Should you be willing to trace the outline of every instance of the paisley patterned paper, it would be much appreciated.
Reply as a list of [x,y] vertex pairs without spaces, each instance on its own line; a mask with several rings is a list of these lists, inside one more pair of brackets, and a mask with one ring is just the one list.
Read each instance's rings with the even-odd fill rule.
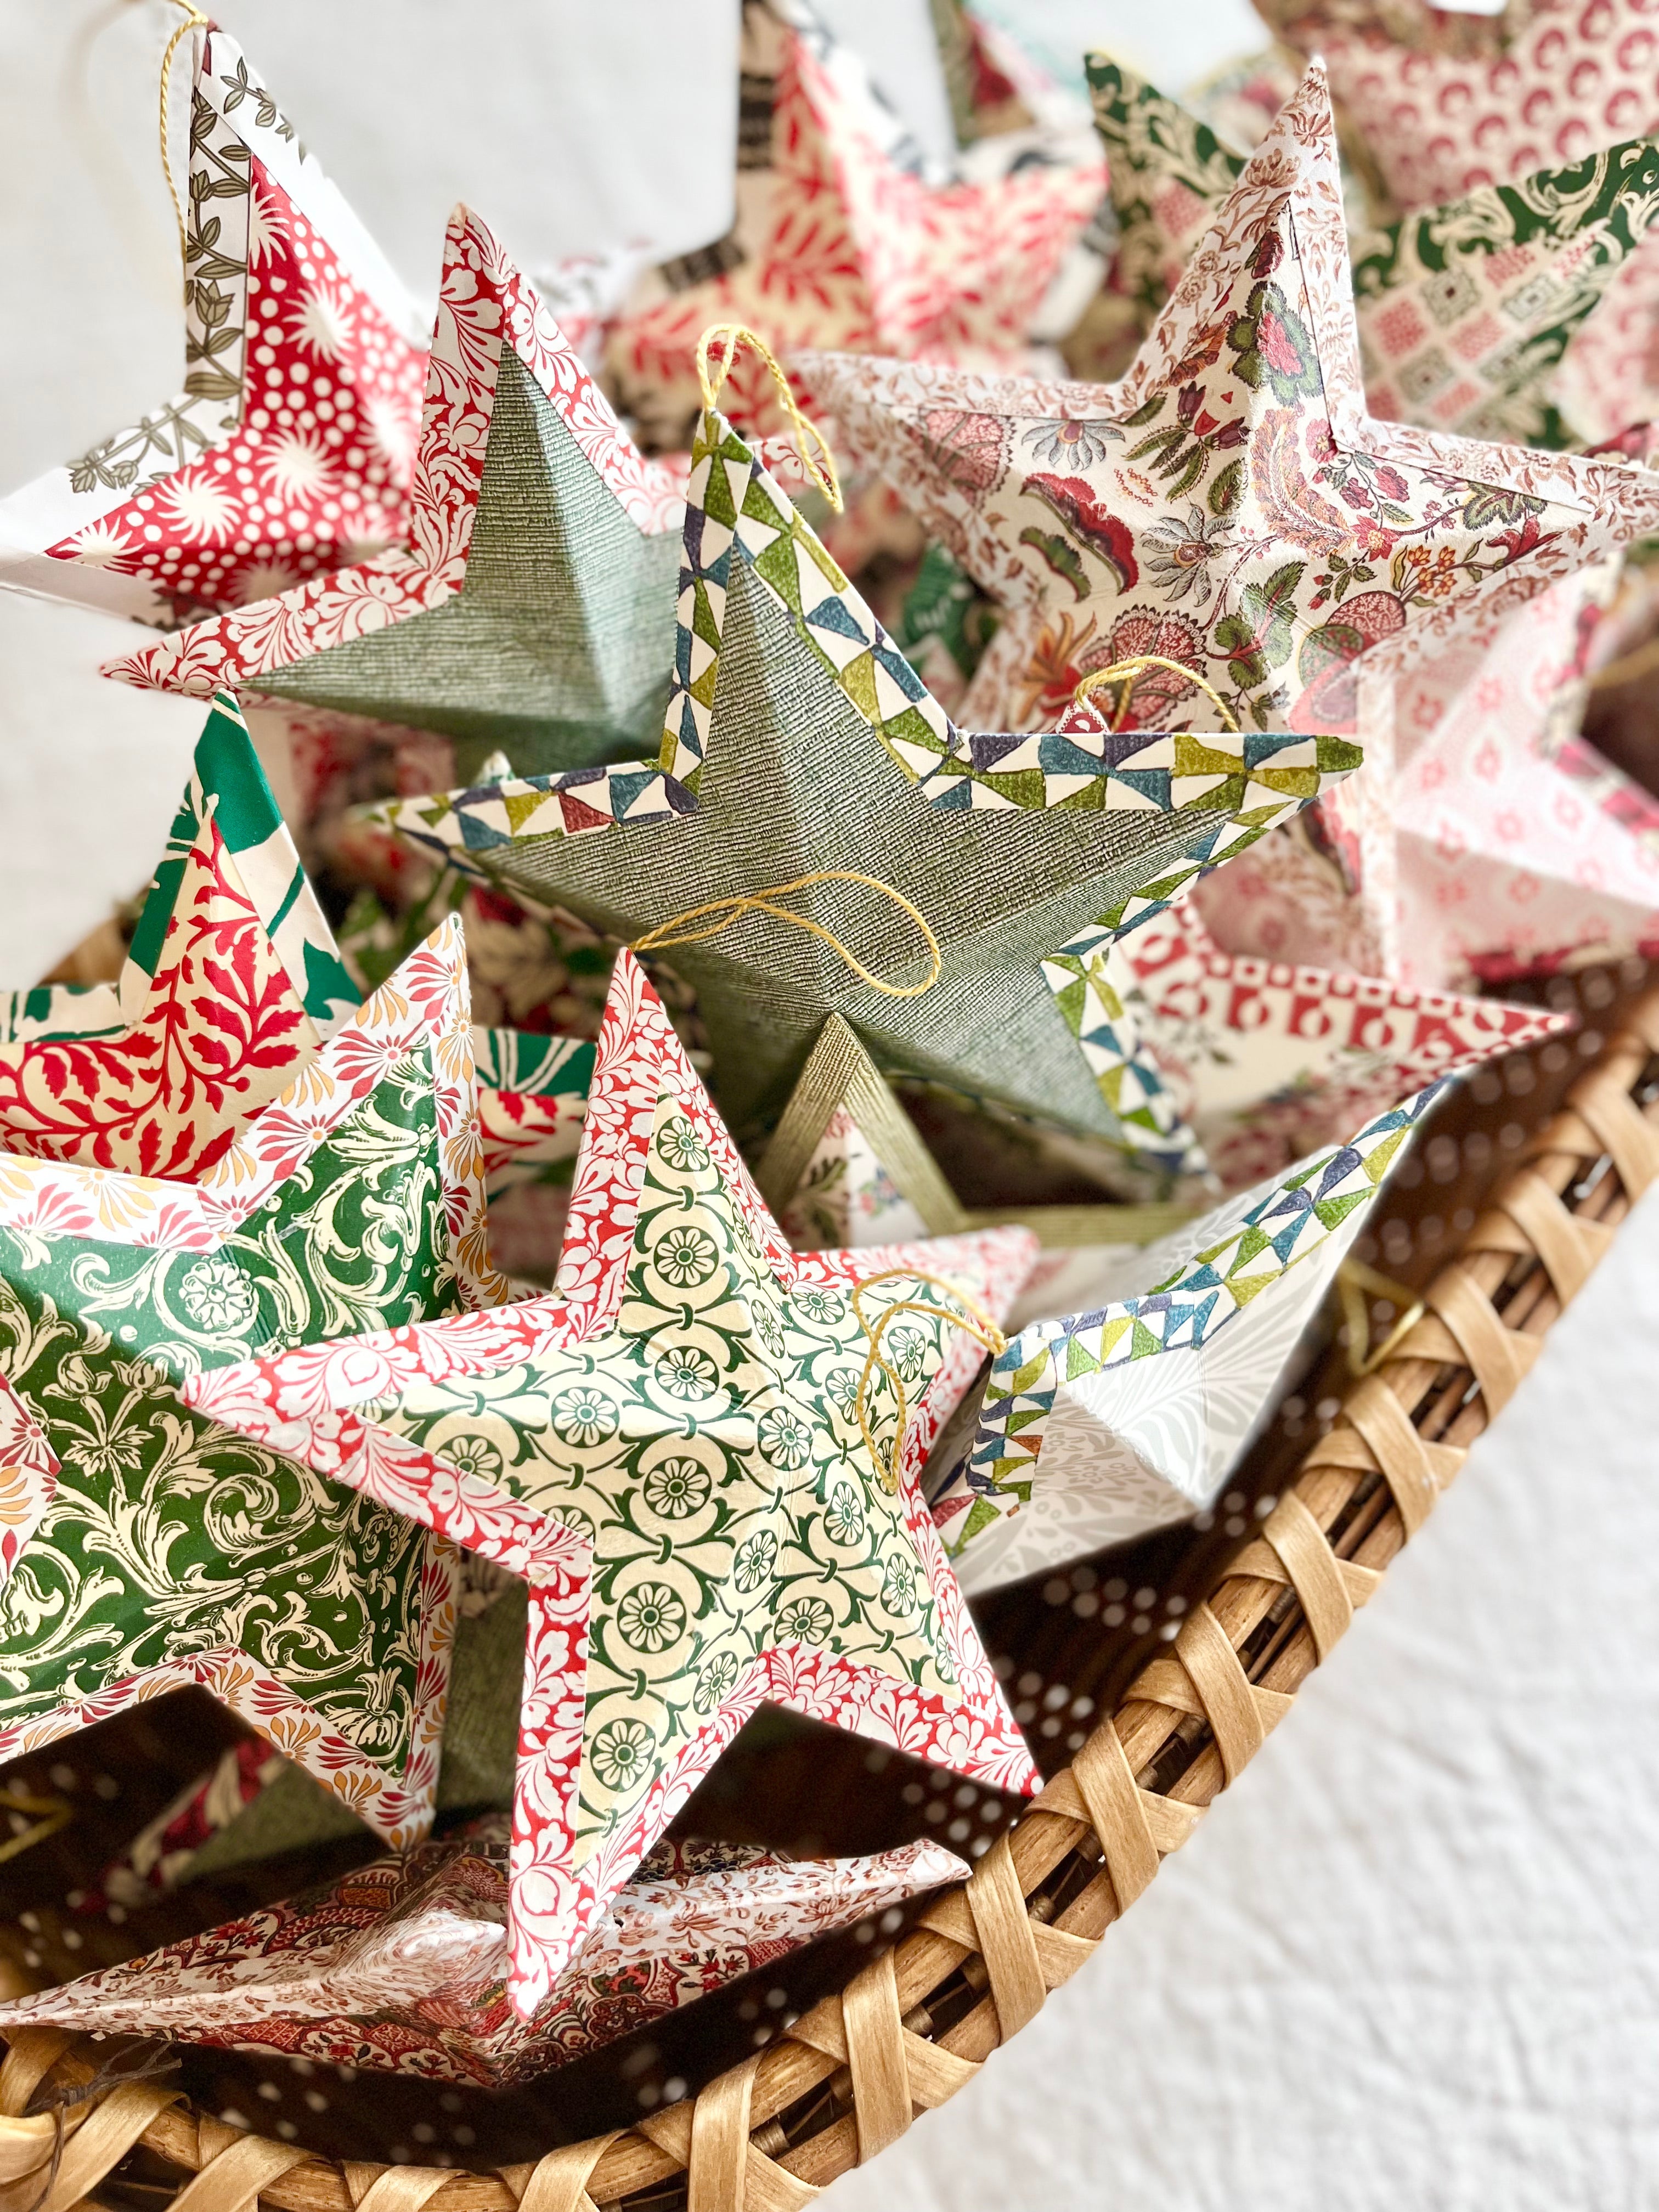
[[0,1394],[14,1444],[2,1457],[27,1480],[0,1568],[0,1762],[186,1683],[205,1687],[394,1843],[414,1839],[429,1816],[454,1615],[454,1556],[450,1548],[274,1453],[245,1444],[180,1401],[188,1376],[252,1353],[490,1304],[506,1293],[487,1255],[460,933],[452,921],[428,942],[193,1184],[3,1155],[0,1157]]
[[[881,471],[1004,612],[963,702],[963,717],[981,729],[1053,729],[1084,674],[1131,656],[1154,655],[1206,678],[1247,729],[1353,730],[1357,663],[1375,653],[1394,664],[1433,649],[1646,530],[1659,518],[1659,478],[1621,460],[1569,459],[1372,420],[1364,408],[1334,128],[1322,72],[1315,65],[1252,157],[1124,380],[1112,386],[1036,382],[850,356],[803,356],[800,368],[832,409],[852,458]],[[1128,722],[1213,728],[1224,719],[1193,682],[1156,667],[1137,679]]]
[[425,376],[424,317],[228,33],[207,24],[194,32],[188,167],[179,184],[188,217],[185,270],[185,376],[183,391],[167,404],[0,502],[0,585],[83,603],[164,625],[260,599],[304,576],[321,574],[402,534]]
[[1035,1240],[1021,1230],[860,1252],[794,1255],[766,1211],[632,955],[617,961],[556,1295],[543,1300],[201,1373],[186,1389],[192,1405],[446,1533],[530,1581],[532,1597],[514,1832],[510,1993],[521,2015],[532,2014],[719,1750],[764,1698],[1006,1787],[1031,1787],[1035,1776],[914,1486],[927,1448],[979,1364],[978,1345],[957,1329],[963,1293],[994,1315],[1011,1299],[1035,1256]]
[[968,1875],[967,1866],[940,1845],[926,1840],[859,1859],[791,1858],[751,1846],[684,1841],[657,1844],[617,1898],[589,1942],[528,2021],[515,2017],[506,1995],[508,1891],[505,1822],[488,1818],[454,1839],[368,1865],[334,1884],[0,2009],[0,2031],[49,2025],[143,2034],[489,2087],[527,2081],[784,1956],[803,1944]]

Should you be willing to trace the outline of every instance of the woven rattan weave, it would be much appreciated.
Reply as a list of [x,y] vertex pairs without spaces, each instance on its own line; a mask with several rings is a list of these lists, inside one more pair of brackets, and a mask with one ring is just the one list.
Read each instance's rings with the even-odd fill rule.
[[[240,2212],[258,2197],[284,2212],[497,2212],[689,2206],[691,2212],[790,2212],[956,2093],[1083,1963],[1279,1723],[1529,1370],[1552,1322],[1583,1285],[1632,1204],[1659,1173],[1659,990],[1638,970],[1555,980],[1549,995],[1583,1013],[1580,1033],[1486,1073],[1452,1095],[1401,1174],[1371,1249],[1377,1265],[1415,1290],[1423,1309],[1357,1379],[1336,1335],[1285,1401],[1218,1517],[994,1601],[982,1613],[1040,1748],[1073,1755],[1012,1826],[999,1807],[972,1881],[932,1900],[908,1935],[849,1973],[856,1946],[806,1954],[796,1991],[818,1975],[816,1999],[739,2063],[722,2065],[738,2014],[710,1999],[680,2019],[682,2051],[709,2054],[691,2095],[641,2094],[634,2122],[486,2172],[491,2146],[441,2164],[353,2162],[238,2126],[210,2115],[166,2077],[127,2083],[25,2117],[32,2099],[93,2078],[117,2048],[40,2030],[19,2037],[0,2070],[0,2212],[69,2212],[93,2193],[108,2207],[173,2202],[176,2212]],[[882,1755],[844,1747],[841,1766],[811,1753],[754,1752],[786,1793],[792,1771],[812,1768],[811,1791],[897,1786]],[[79,1941],[61,1915],[26,1914],[29,1959],[71,1973]],[[1066,1723],[1096,1708],[1109,1715],[1085,1736]],[[927,1797],[926,1778],[905,1785],[904,1803]],[[335,2096],[348,2117],[362,2080]]]

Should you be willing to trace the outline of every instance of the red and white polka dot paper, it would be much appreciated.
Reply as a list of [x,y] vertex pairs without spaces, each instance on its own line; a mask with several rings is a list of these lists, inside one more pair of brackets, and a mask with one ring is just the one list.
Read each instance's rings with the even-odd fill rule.
[[185,286],[186,374],[184,391],[161,408],[0,502],[0,584],[94,605],[165,626],[264,598],[306,577],[329,571],[402,535],[425,383],[428,315],[415,303],[228,36],[212,27],[196,33]]

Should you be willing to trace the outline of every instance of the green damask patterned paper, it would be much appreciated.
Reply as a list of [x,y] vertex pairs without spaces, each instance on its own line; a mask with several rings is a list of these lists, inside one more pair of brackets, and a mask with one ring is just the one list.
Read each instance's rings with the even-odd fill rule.
[[[1570,342],[1659,214],[1659,145],[1630,139],[1559,169],[1540,169],[1519,183],[1482,186],[1462,198],[1351,236],[1353,277],[1367,398],[1373,415],[1492,440],[1560,448],[1578,441],[1550,397],[1550,380]],[[1121,230],[1110,289],[1126,307],[1127,358],[1170,295],[1243,169],[1246,161],[1197,118],[1121,64],[1094,52],[1085,58],[1098,128],[1110,154],[1110,190]]]
[[[0,1423],[8,1432],[0,1503],[0,1760],[188,1680],[206,1686],[390,1838],[411,1837],[428,1815],[453,1614],[453,1557],[408,1522],[186,1408],[176,1387],[189,1374],[266,1352],[447,1314],[492,1289],[482,1268],[476,1170],[458,1175],[456,1158],[477,1150],[465,1129],[471,1091],[459,929],[453,922],[420,951],[198,1186],[184,1186],[5,1156],[0,1162]],[[11,1486],[22,1439],[46,1479]]]

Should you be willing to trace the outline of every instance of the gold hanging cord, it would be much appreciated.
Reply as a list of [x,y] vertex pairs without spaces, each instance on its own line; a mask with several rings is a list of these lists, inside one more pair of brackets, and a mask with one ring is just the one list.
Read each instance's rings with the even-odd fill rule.
[[[756,352],[776,384],[780,403],[793,428],[798,454],[805,474],[823,494],[834,513],[842,514],[844,504],[832,451],[817,423],[799,408],[788,378],[765,342],[750,328],[732,322],[708,325],[699,340],[696,351],[696,369],[705,409],[714,410],[738,354],[745,345]],[[711,369],[711,349],[720,347],[720,357]]]

